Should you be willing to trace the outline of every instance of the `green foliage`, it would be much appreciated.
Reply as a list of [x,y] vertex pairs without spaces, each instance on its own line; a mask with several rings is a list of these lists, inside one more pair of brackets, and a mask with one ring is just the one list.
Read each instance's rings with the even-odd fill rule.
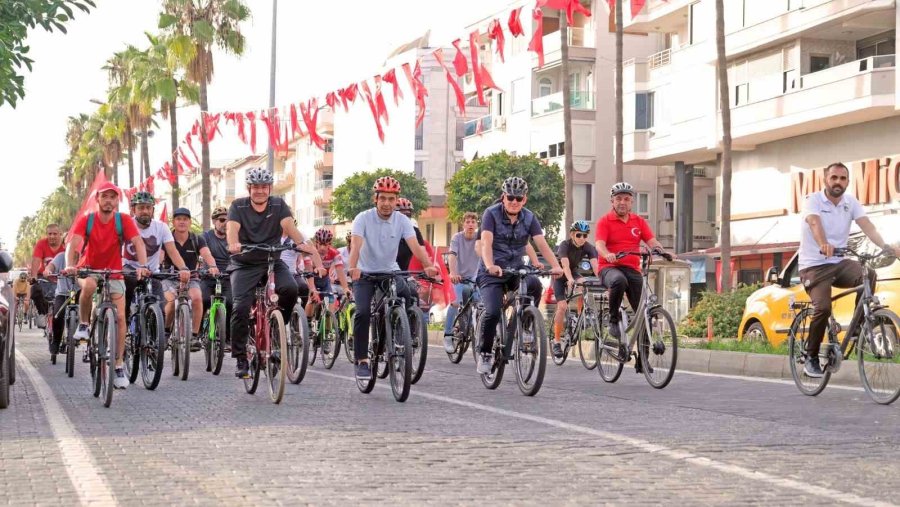
[[49,32],[58,31],[66,33],[64,24],[74,17],[74,7],[88,14],[90,7],[95,7],[94,0],[1,0],[0,5],[0,106],[8,103],[14,108],[18,100],[25,97],[24,76],[20,75],[23,65],[30,73],[34,61],[27,56],[30,49],[25,43],[29,29],[33,29],[39,26]]
[[62,232],[66,231],[71,227],[73,219],[80,206],[80,202],[63,187],[58,187],[55,191],[45,198],[36,215],[24,217],[20,222],[16,241],[16,245],[13,255],[16,265],[29,265],[35,243],[45,235],[47,225],[54,223],[59,225]]
[[718,338],[733,338],[738,336],[738,329],[745,306],[746,300],[752,293],[762,286],[758,284],[752,285],[742,285],[733,291],[724,293],[708,292],[703,293],[699,302],[691,310],[679,326],[679,334],[695,337],[705,337],[707,333],[707,317],[711,315],[713,319],[713,328],[714,336]]
[[380,168],[373,172],[364,172],[356,173],[334,189],[331,205],[331,209],[335,218],[342,221],[352,220],[359,213],[373,207],[373,197],[372,186],[377,178],[384,176],[392,176],[400,182],[401,188],[401,196],[411,200],[414,207],[413,216],[417,216],[430,205],[430,200],[424,180],[411,173],[385,168]]
[[788,351],[787,346],[787,339],[777,346],[773,346],[770,342],[761,343],[757,341],[739,341],[735,339],[716,339],[708,343],[706,339],[694,342],[688,341],[680,342],[679,346],[686,348],[735,352],[744,352],[762,354],[787,355]]
[[548,166],[535,155],[513,156],[504,151],[474,160],[465,164],[447,183],[446,187],[448,199],[449,216],[451,220],[460,221],[465,212],[471,211],[480,214],[499,197],[501,184],[508,176],[519,176],[527,181],[529,188],[527,207],[537,216],[545,231],[545,235],[550,243],[557,237],[564,210],[564,179],[558,165]]

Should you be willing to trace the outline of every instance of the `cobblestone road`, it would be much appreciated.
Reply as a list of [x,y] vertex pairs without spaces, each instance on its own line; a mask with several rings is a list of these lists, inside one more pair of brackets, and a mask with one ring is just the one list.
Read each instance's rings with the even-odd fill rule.
[[255,397],[245,394],[229,360],[219,378],[202,371],[200,352],[193,356],[190,380],[183,382],[166,373],[157,391],[146,391],[138,384],[117,393],[110,410],[90,395],[87,366],[78,362],[75,378],[65,377],[62,364],[50,365],[43,341],[35,332],[18,334],[18,382],[12,389],[12,407],[0,412],[0,502],[13,505],[96,504],[152,505],[321,504],[560,504],[832,504],[885,505],[895,503],[900,484],[900,406],[881,407],[871,402],[861,390],[830,388],[817,398],[802,397],[792,384],[735,379],[679,372],[666,390],[656,391],[629,368],[616,385],[603,384],[596,372],[585,371],[576,359],[559,368],[550,363],[543,390],[534,399],[521,396],[511,373],[497,391],[486,391],[475,374],[470,354],[460,365],[451,365],[441,349],[431,348],[428,369],[405,405],[394,402],[386,380],[368,396],[356,391],[350,365],[342,357],[330,372],[316,364],[300,386],[289,386],[282,406],[271,405],[263,386]]

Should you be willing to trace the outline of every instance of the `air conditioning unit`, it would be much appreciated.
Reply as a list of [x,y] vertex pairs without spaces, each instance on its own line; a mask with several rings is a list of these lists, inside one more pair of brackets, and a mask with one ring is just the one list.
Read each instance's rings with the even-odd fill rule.
[[497,130],[502,130],[506,128],[506,118],[501,116],[499,117],[492,117],[492,129]]

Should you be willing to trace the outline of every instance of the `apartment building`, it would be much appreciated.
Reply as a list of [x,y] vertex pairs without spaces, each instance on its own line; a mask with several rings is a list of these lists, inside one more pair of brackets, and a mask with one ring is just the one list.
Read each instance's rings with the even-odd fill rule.
[[291,144],[292,154],[289,165],[294,168],[293,191],[294,199],[292,206],[302,232],[310,238],[319,227],[327,227],[334,231],[330,207],[334,182],[334,125],[333,114],[330,110],[324,109],[319,112],[318,133],[327,141],[324,150],[310,143],[307,138],[301,138]]
[[[900,208],[898,111],[895,52],[898,11],[893,0],[725,0],[725,28],[733,143],[732,226],[734,282],[750,283],[759,281],[770,266],[783,266],[794,252],[800,237],[800,212],[806,194],[822,189],[822,169],[833,161],[842,161],[851,169],[851,190],[864,205],[877,225]],[[629,61],[624,71],[626,115],[625,162],[631,164],[667,166],[674,177],[676,215],[692,216],[695,235],[698,221],[711,221],[717,215],[711,210],[721,186],[718,158],[721,151],[721,117],[718,104],[715,37],[715,2],[711,0],[649,0],[643,10],[625,26],[628,32],[659,34],[661,43],[658,53]],[[709,255],[708,272],[719,271],[718,248],[704,249],[694,241],[696,253]]]

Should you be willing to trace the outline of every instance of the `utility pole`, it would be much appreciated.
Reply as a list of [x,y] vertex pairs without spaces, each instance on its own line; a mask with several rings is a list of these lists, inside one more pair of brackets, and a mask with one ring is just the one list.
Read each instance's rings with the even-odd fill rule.
[[[275,89],[276,67],[276,52],[277,30],[277,0],[273,0],[273,4],[272,27],[271,31],[272,35],[271,46],[270,75],[270,81],[269,108],[270,112],[275,108]],[[267,168],[270,173],[274,174],[274,149],[270,140],[267,151]],[[279,124],[278,128],[281,129]]]

